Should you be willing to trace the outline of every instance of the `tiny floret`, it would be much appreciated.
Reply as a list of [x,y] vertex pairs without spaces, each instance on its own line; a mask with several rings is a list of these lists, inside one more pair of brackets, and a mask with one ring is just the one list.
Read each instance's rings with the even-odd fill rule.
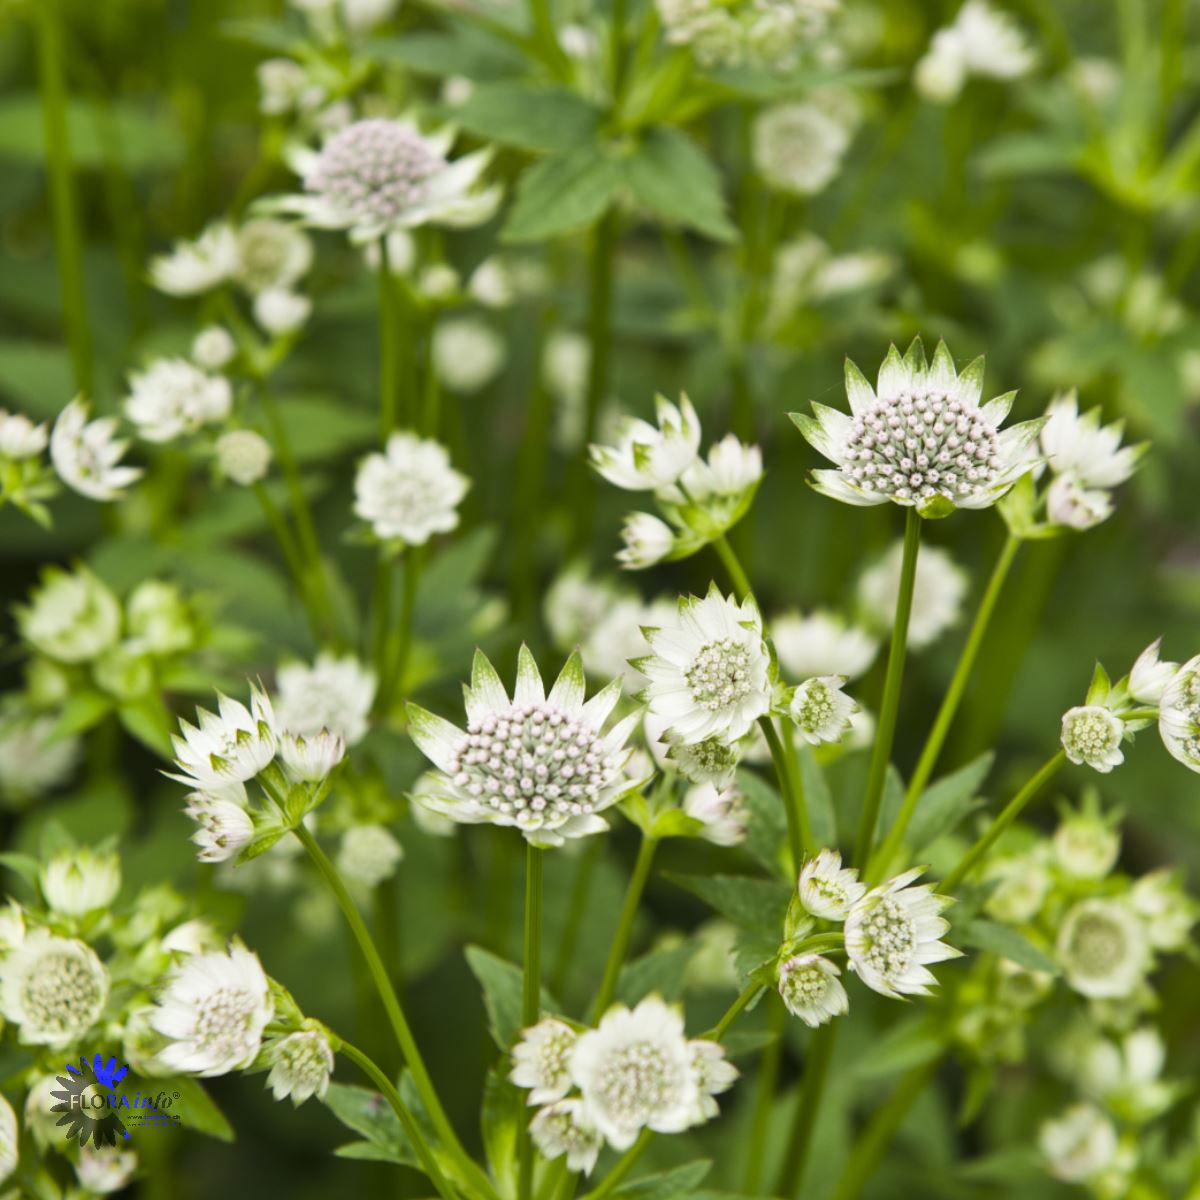
[[849,730],[852,718],[858,710],[858,705],[841,690],[846,679],[838,676],[823,676],[809,679],[797,687],[789,704],[789,713],[804,740],[810,744],[833,743],[840,741]]
[[839,978],[839,968],[826,958],[814,953],[791,957],[779,964],[776,985],[787,1010],[810,1027],[815,1028],[848,1011],[848,996]]
[[1069,760],[1078,765],[1087,765],[1102,773],[1108,773],[1125,760],[1121,747],[1125,725],[1111,710],[1101,705],[1076,706],[1064,714],[1062,721],[1061,744]]
[[563,1022],[549,1017],[526,1030],[512,1051],[513,1065],[509,1078],[518,1087],[529,1089],[527,1104],[540,1105],[563,1099],[572,1087],[569,1066],[569,1061],[578,1037],[575,1031]]
[[856,869],[843,867],[840,852],[824,848],[816,856],[805,863],[800,872],[798,887],[800,899],[806,911],[819,918],[844,922],[851,907],[865,896],[867,888],[859,879]]

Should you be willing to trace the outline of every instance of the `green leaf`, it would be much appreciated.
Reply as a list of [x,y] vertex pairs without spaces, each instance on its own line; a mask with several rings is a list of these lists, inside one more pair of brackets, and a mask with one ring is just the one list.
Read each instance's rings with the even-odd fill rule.
[[754,771],[743,769],[738,771],[737,784],[745,800],[748,813],[747,835],[742,847],[775,875],[785,876],[784,855],[787,848],[786,818],[781,797],[771,785]]
[[899,1022],[873,1043],[870,1054],[861,1056],[854,1068],[855,1075],[863,1079],[880,1079],[908,1070],[937,1058],[946,1049],[946,1042],[938,1023],[925,1014],[918,1014]]
[[512,243],[539,241],[586,228],[600,218],[610,205],[622,181],[621,165],[603,147],[592,140],[564,153],[546,158],[526,170],[518,183],[515,202],[502,232],[502,240]]
[[69,696],[61,712],[54,731],[54,737],[63,737],[84,732],[99,723],[112,711],[115,702],[111,696],[96,690],[76,689]]
[[625,965],[618,976],[617,998],[631,1007],[650,993],[658,993],[664,1000],[675,1001],[682,995],[686,970],[697,950],[695,942],[685,941],[679,944],[653,950]]
[[771,934],[777,939],[781,934],[792,892],[791,888],[780,882],[749,877],[681,875],[668,873],[667,877],[680,886],[694,893],[719,912],[737,924],[751,930]]
[[174,754],[171,739],[173,722],[159,695],[155,693],[133,701],[122,702],[118,708],[118,716],[124,729],[154,753],[168,762],[173,761]]
[[488,1164],[499,1185],[501,1195],[515,1194],[517,1179],[517,1158],[518,1114],[524,1116],[524,1094],[508,1081],[505,1063],[489,1071],[485,1084],[481,1115],[481,1126],[484,1146]]
[[336,1153],[343,1157],[368,1158],[421,1168],[421,1163],[394,1111],[380,1094],[368,1088],[331,1082],[322,1101],[343,1124],[366,1139],[367,1150],[360,1141],[341,1147]]
[[981,805],[977,791],[992,766],[994,755],[990,751],[982,754],[963,767],[937,780],[923,792],[916,806],[906,839],[914,854],[919,852],[938,838],[953,831],[962,821]]
[[[523,975],[521,968],[478,946],[470,945],[464,951],[468,964],[481,986],[490,1031],[501,1050],[507,1050],[515,1041],[522,1026]],[[541,1007],[543,1012],[555,1012],[559,1007],[544,987],[541,992]]]
[[641,142],[634,153],[623,162],[624,175],[637,201],[668,225],[689,227],[717,241],[730,242],[738,241],[739,233],[728,219],[717,170],[703,152],[683,132],[664,126],[652,129]]
[[671,1200],[693,1194],[708,1174],[712,1165],[710,1160],[702,1159],[682,1166],[648,1175],[630,1183],[619,1186],[611,1194],[615,1197],[635,1198],[647,1200]]
[[1029,969],[1055,975],[1059,974],[1059,967],[1052,959],[1017,930],[1003,924],[980,918],[954,926],[953,935],[954,940],[983,951],[997,954]]
[[36,890],[39,888],[40,872],[39,862],[34,856],[15,852],[1,852],[0,857],[0,866],[9,869],[17,874],[27,883]]
[[576,93],[557,85],[506,81],[476,86],[466,103],[454,110],[455,121],[465,129],[483,138],[537,153],[565,152],[594,139],[600,116],[599,111]]
[[41,420],[55,418],[74,390],[69,352],[63,347],[30,341],[7,341],[0,341],[0,393],[31,417]]
[[835,809],[831,791],[823,769],[808,745],[797,746],[797,757],[813,838],[817,847],[836,847],[838,835]]
[[224,1142],[234,1142],[235,1136],[233,1128],[201,1083],[192,1077],[180,1077],[156,1082],[159,1090],[177,1094],[173,1099],[173,1107],[177,1112],[183,1125]]

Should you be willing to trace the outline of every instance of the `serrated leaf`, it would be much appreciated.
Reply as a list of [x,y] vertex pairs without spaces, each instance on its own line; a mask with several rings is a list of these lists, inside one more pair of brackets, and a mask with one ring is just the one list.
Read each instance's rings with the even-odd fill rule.
[[737,776],[737,785],[744,798],[748,814],[747,835],[741,847],[774,874],[785,877],[784,863],[787,850],[786,818],[782,800],[775,788],[757,773],[747,769],[740,769]]
[[743,928],[780,937],[793,889],[777,881],[737,876],[704,876],[667,873],[667,878],[698,896],[716,910]]
[[505,81],[476,85],[466,103],[454,110],[455,121],[468,131],[488,140],[538,153],[566,152],[594,138],[600,117],[599,111],[576,93],[560,86],[550,84]]
[[361,1143],[351,1143],[338,1151],[343,1157],[370,1158],[421,1168],[421,1163],[395,1113],[382,1095],[369,1088],[331,1082],[322,1101],[344,1125],[365,1139],[372,1151],[364,1151]]
[[979,806],[978,789],[989,772],[995,756],[990,751],[982,754],[963,767],[937,780],[923,792],[917,804],[907,832],[907,840],[913,853],[918,853],[938,838],[952,831]]
[[1056,962],[1018,931],[1008,926],[982,918],[977,918],[959,925],[955,924],[952,935],[953,939],[967,946],[999,955],[1029,969],[1055,975],[1060,972]]
[[686,970],[697,950],[695,942],[686,941],[680,944],[653,950],[625,965],[618,976],[617,998],[631,1007],[651,993],[658,993],[664,1000],[675,1001],[682,995]]
[[672,1169],[655,1173],[618,1187],[610,1194],[615,1197],[625,1197],[631,1200],[669,1200],[690,1195],[695,1192],[711,1170],[711,1160],[703,1159]]
[[[522,1026],[523,973],[520,967],[478,946],[470,945],[463,950],[469,966],[481,986],[490,1031],[500,1050],[507,1050],[515,1041]],[[543,1013],[555,1012],[558,1006],[544,987],[541,991],[541,1008]]]
[[536,163],[524,172],[517,186],[516,199],[502,232],[502,240],[512,243],[539,241],[590,227],[607,210],[622,182],[621,165],[593,140],[564,153],[554,155]]
[[797,759],[812,833],[816,847],[836,847],[838,835],[835,809],[830,789],[823,770],[809,746],[797,746]]
[[689,227],[717,241],[730,242],[739,240],[738,230],[728,219],[717,170],[700,148],[679,130],[661,126],[650,130],[632,155],[622,161],[623,172],[636,201],[668,225]]

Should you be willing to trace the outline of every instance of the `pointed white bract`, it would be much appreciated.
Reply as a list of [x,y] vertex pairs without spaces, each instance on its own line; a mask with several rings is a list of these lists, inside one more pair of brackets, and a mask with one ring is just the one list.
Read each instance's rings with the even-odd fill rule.
[[806,954],[791,957],[779,963],[777,974],[777,989],[787,1009],[812,1029],[848,1012],[849,1005],[847,993],[839,978],[839,968],[829,960],[817,954]]
[[705,599],[681,598],[675,626],[647,627],[644,631],[654,653],[632,663],[651,680],[645,692],[650,712],[666,720],[669,728],[683,744],[690,745],[715,736],[731,742],[748,734],[757,719],[769,710],[771,701],[770,658],[763,636],[761,617],[752,597],[739,603],[722,595],[714,584]]
[[605,732],[605,725],[620,696],[621,682],[616,679],[585,703],[585,679],[579,653],[571,655],[548,696],[532,654],[523,646],[519,654],[516,687],[511,699],[487,656],[477,650],[470,685],[464,689],[467,723],[465,731],[415,705],[408,705],[409,734],[439,770],[421,802],[461,822],[516,826],[536,846],[558,846],[566,839],[604,831],[609,827],[600,814],[644,781],[627,777],[624,769],[633,751],[624,744],[641,717],[636,711]]
[[368,455],[359,467],[355,482],[355,514],[370,524],[376,536],[382,540],[398,540],[409,545],[424,545],[434,534],[452,531],[459,523],[458,506],[469,488],[469,480],[451,467],[449,455],[445,448],[435,441],[420,438],[410,433],[399,432],[391,435],[384,452]]
[[40,877],[41,891],[48,905],[53,911],[69,916],[82,916],[111,905],[120,889],[121,877],[119,858],[114,854],[100,854],[86,847],[59,851],[43,866]]
[[325,729],[307,736],[285,733],[279,739],[279,755],[291,779],[300,782],[318,782],[326,778],[330,773],[345,757],[346,747],[344,738]]
[[47,447],[49,440],[48,428],[44,423],[36,424],[22,413],[12,413],[0,408],[0,459],[7,459],[11,461],[22,461],[40,455]]
[[182,736],[172,736],[179,773],[170,776],[200,791],[210,791],[252,779],[275,757],[277,742],[274,716],[269,698],[257,687],[253,686],[250,707],[219,694],[218,714],[197,708],[197,726],[180,719]]
[[1182,665],[1162,691],[1159,703],[1159,731],[1164,745],[1171,755],[1193,771],[1200,772],[1200,656],[1195,656]]
[[859,879],[857,869],[842,867],[841,854],[836,850],[824,849],[802,866],[798,883],[799,897],[806,911],[819,918],[844,922],[852,906],[866,894],[867,888]]
[[1167,687],[1175,677],[1180,667],[1178,663],[1160,660],[1159,653],[1162,640],[1161,636],[1143,651],[1134,663],[1129,676],[1128,689],[1133,700],[1146,705],[1159,705]]
[[55,470],[66,485],[87,498],[101,502],[110,502],[120,498],[125,489],[141,477],[142,469],[120,465],[129,444],[128,440],[116,438],[117,420],[111,417],[89,420],[89,406],[78,397],[67,405],[56,420],[50,439],[50,455]]
[[700,1124],[719,1116],[719,1108],[714,1097],[730,1089],[739,1077],[739,1071],[727,1060],[724,1048],[717,1042],[706,1039],[692,1039],[688,1044],[691,1055],[692,1068],[696,1076],[699,1096],[697,1108],[693,1114],[691,1125]]
[[669,556],[674,549],[676,542],[675,531],[660,518],[646,512],[634,512],[626,516],[621,532],[624,548],[615,555],[618,562],[627,570],[643,570],[655,565]]
[[17,1026],[21,1044],[65,1047],[77,1042],[101,1017],[109,994],[109,976],[103,964],[89,946],[81,941],[56,936],[44,929],[34,929],[27,933],[21,943],[0,959],[0,1011],[6,1020]]
[[917,509],[925,517],[945,516],[956,508],[978,509],[992,505],[1036,464],[1027,453],[1041,426],[1041,421],[1026,422],[1001,431],[1015,393],[1009,393],[982,405],[983,359],[976,359],[959,374],[944,343],[940,341],[930,365],[918,338],[903,357],[891,346],[874,390],[854,364],[846,363],[846,386],[851,414],[813,403],[813,416],[792,413],[792,419],[812,446],[834,463],[837,469],[813,471],[813,488],[845,503],[866,506],[890,502]]
[[1108,773],[1125,761],[1121,747],[1124,734],[1124,722],[1108,708],[1102,705],[1085,705],[1071,708],[1062,716],[1061,745],[1069,760],[1078,765],[1087,765],[1101,773]]
[[291,1097],[294,1106],[298,1106],[310,1097],[324,1098],[335,1062],[333,1050],[326,1035],[318,1030],[306,1030],[287,1035],[269,1044],[264,1055],[271,1068],[266,1081],[276,1101]]
[[330,651],[321,651],[311,665],[301,662],[287,662],[277,669],[274,710],[279,728],[293,735],[309,737],[326,730],[343,738],[347,746],[357,745],[366,734],[377,685],[375,673],[352,654],[339,655]]
[[825,676],[808,679],[796,688],[789,704],[789,713],[802,737],[810,744],[835,743],[841,740],[849,730],[852,718],[858,710],[858,704],[843,692],[844,676]]
[[[238,854],[253,839],[254,829],[253,822],[245,806],[244,787],[239,783],[218,790],[198,791],[188,795],[185,813],[199,826],[191,839],[199,848],[198,861],[209,863],[226,861]],[[241,797],[241,802],[234,798],[239,792]]]
[[896,999],[904,995],[928,995],[937,981],[926,965],[960,956],[960,952],[940,940],[950,925],[940,914],[954,900],[934,892],[930,885],[911,886],[924,868],[915,868],[868,892],[852,905],[844,926],[845,942],[850,967],[869,988]]
[[575,1031],[563,1022],[553,1018],[547,1018],[523,1031],[522,1038],[512,1050],[513,1067],[509,1075],[510,1082],[521,1088],[530,1089],[526,1103],[532,1105],[545,1104],[563,1099],[571,1089],[572,1083],[569,1068],[569,1061],[578,1037]]
[[150,1021],[154,1029],[170,1041],[157,1055],[163,1065],[180,1072],[203,1076],[220,1075],[249,1066],[259,1054],[263,1032],[275,1011],[267,978],[256,955],[237,942],[225,953],[205,953],[186,956],[173,968]]
[[657,491],[674,485],[697,460],[701,433],[699,419],[687,395],[683,394],[677,407],[661,396],[656,397],[657,427],[639,419],[629,419],[624,423],[618,444],[613,447],[594,444],[589,448],[592,464],[607,481],[620,488],[633,491]]

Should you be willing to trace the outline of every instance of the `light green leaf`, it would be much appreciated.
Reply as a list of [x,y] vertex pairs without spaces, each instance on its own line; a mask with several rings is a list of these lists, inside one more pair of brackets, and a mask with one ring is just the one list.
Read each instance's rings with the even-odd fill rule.
[[710,1160],[698,1160],[679,1167],[645,1176],[633,1182],[621,1185],[612,1192],[613,1197],[624,1197],[630,1200],[672,1200],[693,1194],[709,1173],[712,1164]]
[[623,161],[624,174],[636,201],[669,225],[688,227],[719,241],[738,241],[739,233],[728,219],[717,170],[696,144],[680,131],[663,126],[650,130],[633,155]]
[[621,165],[593,140],[568,151],[545,159],[535,164],[523,174],[517,188],[516,200],[502,233],[502,240],[512,243],[539,241],[586,228],[602,216],[612,201],[622,181]]
[[1057,963],[1018,931],[1008,926],[985,919],[977,918],[954,927],[952,939],[980,950],[997,954],[1029,969],[1055,975],[1060,972]]
[[600,112],[576,93],[556,85],[506,81],[476,86],[465,104],[455,109],[455,121],[465,129],[483,138],[537,153],[566,152],[594,138],[600,116]]
[[617,999],[632,1006],[651,993],[658,993],[664,1000],[675,1001],[682,995],[686,970],[697,950],[695,941],[685,941],[679,944],[653,950],[625,965],[620,972],[617,990]]
[[[522,1026],[521,1018],[523,979],[521,968],[477,946],[466,946],[464,952],[469,966],[481,985],[490,1032],[500,1048],[505,1051],[513,1044]],[[541,993],[541,1007],[544,1014],[558,1010],[556,1003],[544,987]]]
[[980,805],[978,790],[991,767],[994,756],[990,751],[982,754],[963,767],[937,780],[923,792],[917,804],[906,838],[913,852],[918,853],[938,838],[951,832]]
[[173,1108],[178,1114],[183,1125],[224,1142],[233,1142],[235,1138],[234,1130],[202,1084],[196,1079],[189,1077],[180,1077],[156,1082],[158,1090],[173,1094]]
[[394,1111],[380,1094],[368,1088],[331,1082],[322,1101],[343,1124],[366,1139],[369,1150],[359,1141],[339,1149],[337,1153],[343,1157],[366,1158],[417,1167],[422,1166]]

